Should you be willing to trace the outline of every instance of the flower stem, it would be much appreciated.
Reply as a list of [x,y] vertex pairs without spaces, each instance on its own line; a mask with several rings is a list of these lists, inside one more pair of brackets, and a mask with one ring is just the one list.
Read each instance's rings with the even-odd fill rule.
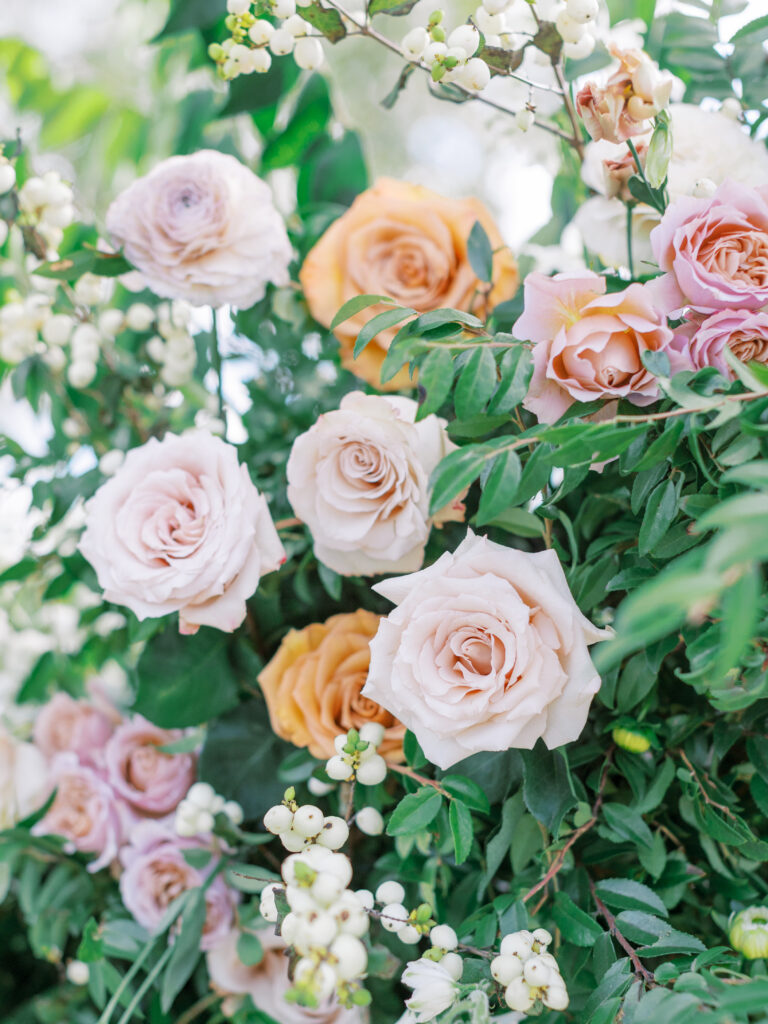
[[632,223],[633,203],[626,203],[626,224],[627,246],[628,265],[631,277],[634,279],[633,242],[632,233],[633,227]]
[[216,372],[217,380],[218,416],[225,422],[225,414],[223,394],[222,369],[222,363],[219,342],[217,318],[218,312],[217,308],[211,307],[212,317],[211,342],[210,350],[211,364]]

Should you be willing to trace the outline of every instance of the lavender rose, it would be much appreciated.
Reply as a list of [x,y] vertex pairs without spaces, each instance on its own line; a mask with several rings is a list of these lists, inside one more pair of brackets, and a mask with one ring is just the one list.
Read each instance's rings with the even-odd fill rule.
[[160,296],[185,300],[197,305],[249,307],[264,297],[267,284],[287,285],[292,251],[283,220],[274,207],[269,187],[234,157],[215,151],[205,149],[192,155],[174,156],[164,161],[121,193],[110,206],[105,221],[112,237],[143,276],[148,287]]
[[129,451],[119,471],[100,488],[86,506],[86,527],[79,548],[95,569],[106,599],[128,606],[140,619],[180,612],[180,631],[193,634],[201,624],[232,632],[246,615],[246,600],[256,589],[261,575],[277,568],[286,558],[264,498],[251,481],[246,468],[238,463],[236,448],[204,431],[193,431],[180,436],[170,434]]
[[81,762],[101,762],[104,746],[115,728],[107,716],[86,701],[74,699],[66,693],[58,692],[41,709],[36,718],[34,728],[34,741],[38,748],[49,758],[64,752],[71,752],[77,755]]
[[189,753],[170,754],[160,751],[159,747],[180,739],[183,735],[182,730],[166,730],[155,726],[141,716],[137,715],[117,728],[105,749],[106,768],[111,786],[135,809],[149,815],[164,815],[173,811],[186,794],[196,778],[196,757]]

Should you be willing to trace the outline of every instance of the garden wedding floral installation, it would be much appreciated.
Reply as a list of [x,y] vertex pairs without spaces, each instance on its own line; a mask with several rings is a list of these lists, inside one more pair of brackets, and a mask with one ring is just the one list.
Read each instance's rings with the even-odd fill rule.
[[[2,502],[0,809],[0,876],[6,1022],[368,1024],[512,1021],[530,1013],[594,1023],[764,1020],[768,988],[768,709],[768,614],[762,566],[768,555],[768,160],[764,138],[767,18],[747,23],[726,46],[718,37],[721,6],[654,18],[653,3],[617,5],[614,28],[597,0],[485,0],[466,21],[450,9],[422,16],[414,0],[374,0],[358,15],[329,0],[230,0],[227,9],[177,2],[157,45],[172,49],[192,32],[198,65],[207,51],[229,95],[213,119],[244,113],[261,140],[258,177],[239,153],[234,129],[215,150],[193,125],[183,145],[115,195],[99,232],[76,219],[77,190],[53,170],[37,176],[27,140],[6,142],[0,168],[3,249],[0,371],[52,424],[44,455],[4,441],[11,464]],[[493,107],[497,132],[547,131],[561,148],[547,265],[514,256],[484,204],[387,177],[369,185],[356,134],[335,129],[326,79],[312,71],[346,38],[396,53],[402,70],[385,106],[419,76],[436,98]],[[228,411],[225,369],[239,338],[258,365],[240,421]],[[295,205],[280,213],[268,181],[276,169],[294,168]],[[582,232],[584,260],[555,246],[569,220]],[[193,308],[213,309],[210,330]]]

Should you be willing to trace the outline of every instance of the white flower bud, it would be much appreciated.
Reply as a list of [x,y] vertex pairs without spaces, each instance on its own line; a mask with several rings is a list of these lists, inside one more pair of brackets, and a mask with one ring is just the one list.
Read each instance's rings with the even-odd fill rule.
[[536,928],[532,934],[534,942],[536,943],[545,950],[552,943],[553,939],[552,935],[546,929],[540,928]]
[[101,473],[106,476],[110,476],[114,474],[124,461],[125,454],[122,450],[114,449],[101,456],[99,460],[99,468]]
[[264,19],[259,19],[248,29],[248,36],[253,43],[258,46],[262,46],[267,44],[275,30],[272,23]]
[[334,749],[339,756],[344,756],[344,748],[347,743],[347,734],[340,734],[334,737]]
[[251,6],[251,0],[227,0],[227,9],[228,13],[239,17],[248,12]]
[[476,10],[474,17],[476,23],[483,35],[502,35],[509,30],[509,23],[505,13],[490,13],[484,5]]
[[403,39],[401,45],[406,56],[417,59],[421,56],[429,41],[429,35],[425,28],[421,27],[416,27],[409,31]]
[[327,948],[337,935],[338,931],[336,920],[329,914],[316,914],[306,922],[300,932],[300,939],[310,948]]
[[397,931],[397,936],[405,945],[414,945],[418,943],[422,937],[421,934],[417,928],[410,924],[406,924]]
[[361,740],[368,743],[373,747],[378,747],[383,741],[385,734],[385,728],[380,722],[367,722],[360,727],[359,734]]
[[521,131],[526,132],[533,126],[535,119],[535,115],[531,110],[524,108],[516,113],[514,118],[516,125]]
[[355,823],[360,831],[369,836],[377,836],[382,834],[384,830],[384,820],[380,812],[373,807],[367,806],[358,811],[355,817]]
[[260,912],[262,917],[268,922],[273,923],[277,921],[278,917],[278,912],[275,900],[275,892],[281,887],[275,883],[270,883],[262,890],[260,898]]
[[300,834],[293,829],[291,829],[278,835],[285,849],[293,853],[297,853],[304,850],[307,841],[305,837]]
[[67,358],[62,348],[57,347],[48,349],[43,355],[42,358],[45,363],[54,373],[61,372],[67,364]]
[[306,36],[311,26],[306,22],[302,16],[298,14],[294,14],[284,21],[281,27],[289,32],[296,37],[302,37]]
[[585,30],[584,26],[570,17],[566,10],[562,10],[558,15],[555,21],[555,25],[559,34],[566,43],[577,43],[581,38]]
[[360,904],[364,909],[369,910],[374,907],[374,897],[372,891],[365,889],[360,889],[355,891],[354,895],[356,896]]
[[566,0],[566,12],[571,19],[576,22],[582,24],[586,24],[596,19],[599,13],[599,5],[598,0]]
[[67,378],[71,386],[78,389],[86,387],[92,382],[96,375],[97,369],[95,363],[88,361],[75,361],[68,366],[67,374]]
[[422,55],[422,60],[428,65],[432,65],[437,57],[443,57],[447,51],[447,45],[443,42],[434,41],[429,43],[425,48]]
[[344,890],[344,884],[337,876],[327,872],[319,872],[311,887],[311,893],[314,900],[322,906],[330,907],[335,902],[339,899]]
[[456,981],[461,980],[464,963],[463,959],[457,952],[446,952],[439,962],[441,965],[451,976]]
[[297,885],[289,885],[286,889],[286,895],[287,901],[292,911],[298,915],[306,915],[316,911],[316,900],[311,890]]
[[582,60],[590,56],[594,50],[596,43],[595,39],[590,32],[585,31],[577,43],[565,43],[563,49],[564,56],[569,59],[576,60]]
[[59,313],[52,315],[46,319],[42,326],[41,331],[42,336],[45,342],[50,345],[61,346],[68,342],[75,322],[68,315]]
[[368,962],[367,952],[363,942],[351,935],[339,935],[330,946],[330,954],[337,958],[338,962],[335,966],[337,976],[340,980],[347,981],[359,977],[365,973]]
[[297,40],[293,54],[294,59],[297,65],[304,70],[315,70],[323,65],[324,58],[324,54],[322,46],[319,40],[315,37],[306,36]]
[[465,51],[468,57],[473,55],[477,50],[480,44],[480,34],[474,26],[466,24],[458,27],[451,32],[447,39],[447,44],[449,48],[458,47]]
[[114,339],[124,326],[124,319],[123,312],[118,309],[106,309],[100,315],[98,321],[98,329],[103,336],[110,339]]
[[283,919],[280,930],[280,933],[287,945],[293,945],[297,934],[300,930],[301,924],[300,918],[294,913],[290,913]]
[[252,51],[250,65],[253,71],[257,73],[266,73],[270,69],[272,62],[272,56],[266,48],[262,48]]
[[353,771],[349,764],[340,755],[336,755],[328,760],[326,767],[326,771],[329,777],[336,781],[347,781],[353,777]]
[[708,198],[713,195],[717,188],[715,182],[708,178],[702,178],[697,180],[693,188],[692,193],[693,196],[699,198]]
[[316,837],[323,827],[324,821],[324,815],[321,809],[313,805],[305,805],[298,808],[293,817],[293,830],[305,838]]
[[743,109],[739,100],[734,97],[727,97],[722,103],[719,112],[733,120],[741,120]]
[[338,921],[340,931],[345,934],[350,934],[356,937],[362,937],[369,929],[369,919],[365,910],[359,905],[351,906],[339,901],[332,909]]
[[244,821],[244,814],[243,809],[239,803],[235,801],[227,801],[224,805],[223,812],[235,826],[239,826]]
[[550,984],[542,997],[542,1001],[547,1008],[557,1011],[563,1011],[569,1006],[569,997],[566,988],[564,984]]
[[499,14],[504,11],[509,7],[511,0],[483,0],[482,5],[483,9],[490,14],[493,15]]
[[326,817],[321,830],[317,838],[319,844],[332,850],[338,850],[346,843],[349,837],[349,828],[346,822],[342,817],[335,816]]
[[9,163],[6,158],[0,158],[0,194],[4,194],[11,190],[15,185],[16,181],[16,174],[14,166]]
[[526,961],[523,966],[523,976],[526,982],[533,987],[541,987],[546,986],[550,982],[552,975],[550,967],[546,964],[541,962],[538,956],[533,956]]
[[382,908],[381,915],[381,922],[383,927],[387,930],[393,932],[398,932],[407,924],[409,917],[409,913],[405,907],[399,903],[388,903]]
[[77,361],[85,361],[94,362],[98,359],[100,348],[101,337],[96,327],[89,323],[81,323],[74,331],[71,340],[71,347],[73,358]]
[[511,982],[505,991],[504,998],[509,1008],[514,1011],[525,1013],[533,1006],[535,1000],[532,996],[528,986],[521,976]]
[[400,883],[394,880],[388,880],[380,884],[376,890],[375,894],[376,902],[383,904],[401,904],[405,898],[405,889]]
[[443,924],[434,926],[430,931],[429,938],[432,946],[450,951],[456,950],[458,943],[458,937],[455,931],[452,927]]
[[186,799],[200,809],[209,810],[212,806],[216,794],[214,789],[210,784],[203,782],[196,782],[189,790],[187,794]]
[[335,785],[327,783],[313,776],[307,780],[307,786],[310,792],[313,795],[320,797],[327,795],[335,789]]
[[296,12],[296,5],[295,0],[272,0],[272,11],[275,16],[281,19],[287,19]]
[[481,91],[489,84],[491,77],[490,69],[486,62],[480,58],[476,57],[471,57],[462,71],[461,80],[465,87],[477,91]]
[[275,30],[271,37],[268,45],[273,54],[280,56],[287,55],[293,51],[295,43],[295,38],[291,33],[284,29],[280,28]]
[[504,936],[501,942],[500,951],[502,955],[513,955],[517,956],[522,960],[527,960],[532,954],[533,937],[531,932],[524,930],[523,930]]
[[384,781],[387,771],[387,766],[385,760],[378,755],[374,755],[359,765],[356,775],[357,781],[362,785],[370,786],[379,784]]
[[286,806],[281,804],[269,808],[264,817],[264,825],[267,830],[273,834],[278,835],[286,832],[291,828],[293,821],[293,812]]
[[66,970],[67,979],[74,985],[81,986],[88,984],[90,973],[89,964],[78,960],[73,960],[68,963]]
[[214,816],[209,810],[198,810],[196,821],[197,834],[203,834],[212,832],[215,824]]
[[490,969],[493,977],[501,986],[506,987],[517,978],[522,977],[523,969],[522,961],[516,956],[509,954],[503,954],[495,957],[491,962]]

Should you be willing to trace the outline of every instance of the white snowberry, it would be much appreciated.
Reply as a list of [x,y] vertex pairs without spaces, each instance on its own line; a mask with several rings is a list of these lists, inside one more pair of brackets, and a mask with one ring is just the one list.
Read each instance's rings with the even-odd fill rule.
[[452,927],[443,924],[434,926],[430,931],[429,938],[432,946],[450,951],[455,950],[458,945],[458,937],[455,931]]
[[269,48],[275,55],[280,56],[288,55],[293,51],[296,40],[294,36],[287,30],[281,28],[275,30],[269,41]]
[[278,912],[275,900],[275,891],[281,887],[275,883],[271,883],[262,890],[260,900],[260,912],[262,917],[268,922],[273,923],[277,921],[278,917]]
[[329,952],[339,961],[335,966],[337,976],[342,980],[350,980],[363,974],[367,968],[368,958],[365,946],[359,939],[351,935],[342,934],[333,940]]
[[514,1011],[525,1013],[533,1006],[535,999],[531,994],[530,989],[523,978],[519,977],[511,982],[506,988],[504,998],[509,1008]]
[[315,70],[323,64],[324,56],[322,45],[317,38],[307,36],[302,38],[297,39],[293,53],[294,59],[297,65],[304,70]]
[[317,836],[323,827],[324,819],[324,815],[321,809],[313,805],[308,804],[298,808],[294,814],[292,828],[296,832],[301,836],[308,838]]
[[400,883],[394,880],[388,880],[381,883],[376,890],[375,895],[376,901],[383,904],[402,903],[405,897],[405,889]]
[[384,781],[387,771],[387,766],[385,760],[378,755],[374,755],[360,765],[356,773],[357,781],[362,785],[371,786],[376,785]]
[[521,977],[523,972],[523,966],[521,961],[517,956],[504,954],[495,957],[491,962],[490,967],[491,973],[494,979],[501,985],[505,987],[517,978]]
[[478,48],[480,43],[480,34],[477,29],[473,26],[465,24],[458,27],[450,33],[447,40],[447,44],[449,48],[458,47],[465,51],[468,57],[474,55]]
[[320,832],[317,837],[317,843],[332,850],[338,850],[347,842],[349,835],[349,828],[346,822],[343,818],[336,816],[327,816],[324,821]]
[[360,831],[367,835],[374,836],[382,834],[384,830],[384,820],[380,812],[374,807],[367,806],[358,811],[355,817],[355,823]]
[[353,770],[347,761],[341,756],[337,754],[329,759],[326,766],[326,771],[329,777],[336,781],[346,781],[352,778],[354,774]]
[[268,810],[264,817],[264,825],[267,830],[273,834],[278,835],[286,832],[291,828],[294,816],[292,811],[285,805],[275,805]]
[[382,908],[381,915],[381,922],[386,931],[399,932],[406,924],[409,918],[409,914],[405,906],[399,903],[389,903]]
[[[403,39],[401,45],[405,55],[416,59],[421,56],[429,41],[429,36],[425,28],[421,27],[414,27]],[[368,723],[361,728],[361,739],[363,731]]]
[[374,747],[378,747],[384,739],[385,729],[381,723],[375,722],[367,722],[360,727],[359,734],[360,740],[368,743]]
[[574,21],[581,24],[585,24],[596,19],[599,13],[599,5],[598,0],[566,0],[566,11],[569,17]]

